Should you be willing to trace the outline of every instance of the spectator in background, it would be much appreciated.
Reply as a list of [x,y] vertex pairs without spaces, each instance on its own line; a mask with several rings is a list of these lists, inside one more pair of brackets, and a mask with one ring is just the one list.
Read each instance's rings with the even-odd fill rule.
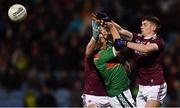
[[10,66],[8,70],[7,68],[7,70],[4,74],[3,76],[2,74],[2,77],[1,84],[5,87],[7,91],[16,90],[20,90],[20,89],[22,85],[22,77],[21,75],[18,71],[17,72],[15,68],[11,67]]
[[36,107],[37,105],[37,97],[35,93],[32,88],[29,88],[26,93],[24,97],[24,106],[27,107]]
[[43,85],[41,89],[42,91],[39,96],[37,102],[37,106],[40,107],[56,107],[57,105],[57,103],[55,97],[51,94],[50,90],[51,89],[47,87],[49,86]]

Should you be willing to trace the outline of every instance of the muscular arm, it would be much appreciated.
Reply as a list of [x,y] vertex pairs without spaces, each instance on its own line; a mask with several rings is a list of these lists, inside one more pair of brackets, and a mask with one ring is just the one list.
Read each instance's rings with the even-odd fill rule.
[[109,24],[109,29],[113,38],[113,41],[115,41],[115,39],[119,39],[120,38],[120,34],[119,34],[117,29],[113,24]]
[[155,51],[159,49],[157,44],[155,43],[147,43],[146,45],[142,44],[135,43],[131,42],[127,42],[127,47],[132,49],[135,50],[146,53],[149,53]]
[[[132,49],[135,50],[146,53],[148,53],[158,50],[158,45],[155,43],[149,43],[145,45],[144,44],[140,44],[131,42],[128,42],[127,45],[127,47]],[[123,35],[120,36],[123,37],[128,40],[131,41],[133,37],[133,34],[129,31],[125,29],[124,29],[119,25],[113,21],[112,20],[113,25],[117,28],[119,33]]]
[[96,46],[96,40],[92,37],[87,46],[86,47],[86,51],[85,52],[86,56],[91,56],[93,53]]
[[132,40],[133,34],[129,31],[125,29],[124,29],[119,25],[113,21],[112,20],[112,24],[118,29],[118,31],[122,36],[124,38],[130,41]]

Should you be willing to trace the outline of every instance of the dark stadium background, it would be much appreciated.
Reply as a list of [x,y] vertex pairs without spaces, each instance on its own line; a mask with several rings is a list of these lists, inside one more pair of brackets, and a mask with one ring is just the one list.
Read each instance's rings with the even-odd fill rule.
[[[159,17],[162,24],[162,28],[159,34],[164,38],[166,42],[165,57],[163,62],[165,71],[164,75],[168,85],[168,92],[163,105],[164,107],[173,106],[180,106],[180,20],[180,0],[0,0],[0,107],[9,106],[7,107],[14,106],[18,107],[27,106],[56,106],[60,107],[67,106],[82,106],[81,99],[83,80],[83,60],[85,47],[91,36],[90,20],[89,15],[94,11],[104,10],[115,21],[129,30],[139,32],[141,16],[148,14],[153,14]],[[14,3],[19,3],[23,5],[27,8],[28,14],[27,18],[23,21],[19,23],[14,23],[8,19],[7,14],[8,8]],[[134,83],[136,69],[135,62],[130,58],[129,60],[132,65],[133,72],[130,76],[131,80],[131,89],[134,96],[136,95],[137,89]]]

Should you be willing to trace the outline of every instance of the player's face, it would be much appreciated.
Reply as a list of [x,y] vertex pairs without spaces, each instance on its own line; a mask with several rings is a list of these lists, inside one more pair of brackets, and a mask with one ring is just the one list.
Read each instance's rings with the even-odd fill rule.
[[101,26],[99,30],[100,34],[102,34],[105,39],[107,38],[107,33],[108,33],[106,28]]
[[99,31],[100,33],[98,42],[99,46],[99,49],[102,50],[106,48],[106,46],[107,40],[106,42],[107,38],[107,32],[105,28],[103,27],[101,27]]
[[156,28],[154,24],[149,21],[145,20],[146,21],[142,21],[141,30],[142,35],[147,36],[152,35],[150,34],[154,33],[155,29]]
[[106,49],[106,44],[107,42],[105,37],[101,34],[99,36],[99,42],[98,40],[99,45],[99,49],[102,50]]

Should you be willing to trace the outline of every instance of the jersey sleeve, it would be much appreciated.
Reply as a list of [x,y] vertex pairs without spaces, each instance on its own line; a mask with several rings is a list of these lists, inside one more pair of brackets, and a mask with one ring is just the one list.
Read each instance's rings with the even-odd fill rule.
[[136,33],[132,33],[133,35],[132,40],[130,41],[135,42],[135,40],[142,37],[142,34]]
[[150,43],[156,43],[158,45],[158,49],[161,50],[165,49],[164,48],[165,43],[163,39],[162,38],[158,38],[154,40]]

